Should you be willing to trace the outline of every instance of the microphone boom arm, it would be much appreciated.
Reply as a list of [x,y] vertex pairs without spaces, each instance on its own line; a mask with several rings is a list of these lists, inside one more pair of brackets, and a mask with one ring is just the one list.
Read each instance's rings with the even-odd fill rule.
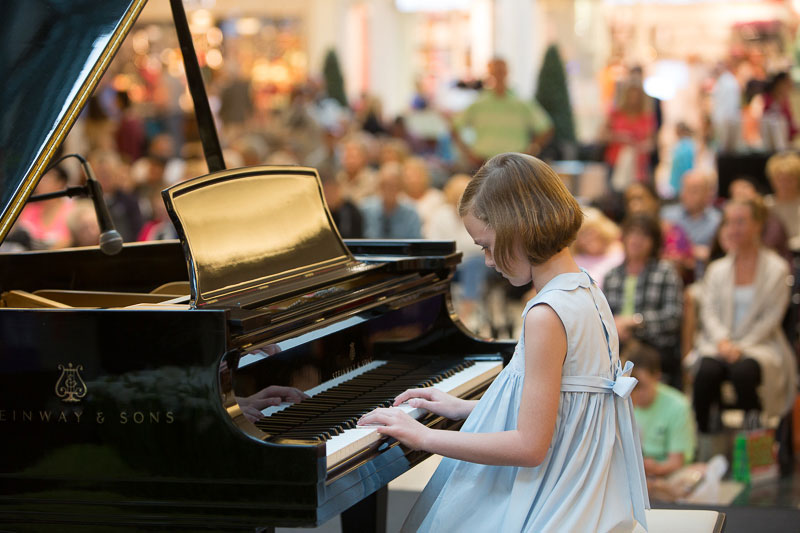
[[104,200],[102,187],[97,179],[87,160],[78,154],[69,154],[57,160],[44,171],[47,172],[68,157],[74,157],[79,160],[86,177],[86,184],[82,186],[72,186],[60,191],[32,196],[28,197],[29,202],[43,201],[61,197],[85,196],[92,200],[100,231],[99,244],[101,251],[107,255],[115,255],[122,249],[123,241],[121,236],[116,230],[114,224]]

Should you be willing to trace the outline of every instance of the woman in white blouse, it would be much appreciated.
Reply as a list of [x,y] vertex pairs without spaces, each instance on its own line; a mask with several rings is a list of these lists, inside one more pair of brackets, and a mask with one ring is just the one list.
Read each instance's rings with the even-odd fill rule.
[[695,378],[693,399],[699,430],[707,433],[719,428],[718,414],[720,406],[720,388],[723,381],[731,380],[736,391],[737,407],[752,414],[763,411],[770,415],[782,415],[789,410],[796,388],[796,362],[781,325],[790,298],[789,267],[783,258],[761,245],[760,237],[767,210],[759,199],[730,201],[726,206],[721,236],[727,247],[727,255],[709,265],[703,283],[700,306],[701,331],[696,349],[702,358]]

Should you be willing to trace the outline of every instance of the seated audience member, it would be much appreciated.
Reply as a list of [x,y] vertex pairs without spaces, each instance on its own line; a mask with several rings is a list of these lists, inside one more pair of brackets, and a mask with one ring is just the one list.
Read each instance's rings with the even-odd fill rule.
[[620,237],[620,228],[596,208],[585,208],[584,213],[584,219],[573,246],[575,262],[581,267],[585,269],[601,288],[604,278],[609,271],[624,261],[624,252]]
[[404,164],[409,155],[410,149],[408,143],[402,139],[396,138],[386,138],[381,142],[379,160],[380,165],[391,162],[396,162]]
[[320,176],[323,188],[325,199],[334,222],[342,238],[363,238],[363,220],[361,212],[357,206],[351,202],[349,198],[345,197],[341,183],[333,177],[332,173],[325,169],[320,169]]
[[655,190],[651,185],[643,183],[633,183],[627,187],[624,193],[625,213],[626,218],[639,213],[644,213],[656,218],[659,222],[662,234],[660,257],[671,262],[686,283],[692,280],[694,268],[694,259],[691,246],[691,242],[683,229],[669,221],[659,219],[660,211],[660,200]]
[[431,221],[433,214],[444,202],[444,195],[441,190],[431,187],[427,165],[424,159],[417,157],[413,157],[406,160],[403,166],[403,185],[406,199],[413,204],[422,222],[422,235],[427,237],[431,230]]
[[789,269],[785,260],[761,244],[760,237],[767,210],[758,199],[745,200],[731,200],[725,207],[722,231],[728,252],[724,257],[711,263],[706,271],[700,296],[700,319],[701,329],[696,348],[701,358],[694,382],[693,401],[699,432],[710,433],[720,429],[721,385],[724,380],[732,380],[736,393],[736,407],[747,411],[746,421],[756,419],[759,411],[772,415],[783,415],[792,404],[796,391],[796,364],[781,325],[789,301],[790,289],[788,283]]
[[623,358],[633,363],[632,375],[639,381],[631,395],[636,421],[639,428],[642,442],[645,472],[648,477],[662,477],[670,475],[693,460],[696,440],[692,409],[688,400],[682,392],[660,382],[661,375],[659,354],[655,349],[635,342],[626,348]]
[[80,199],[75,202],[74,207],[68,216],[66,221],[70,234],[70,241],[68,246],[72,247],[95,246],[99,244],[100,231],[96,215],[92,201],[88,199]]
[[678,388],[682,386],[680,355],[680,321],[683,303],[683,284],[672,264],[659,258],[662,234],[658,221],[650,215],[641,213],[631,216],[622,223],[622,238],[625,254],[624,262],[606,275],[603,285],[603,289],[614,316],[621,346],[633,339],[657,349],[661,356],[661,369],[665,375],[666,382]]
[[360,134],[353,134],[342,141],[341,148],[341,161],[342,169],[336,177],[342,185],[345,196],[357,204],[366,198],[377,193],[377,183],[375,171],[369,167],[367,137]]
[[774,193],[765,197],[764,202],[769,211],[779,218],[787,232],[789,248],[794,251],[800,250],[800,155],[793,153],[782,153],[771,156],[767,163],[766,172]]
[[485,265],[483,253],[466,230],[458,212],[458,203],[471,177],[465,174],[457,174],[452,176],[445,186],[444,191],[445,202],[434,212],[431,220],[430,231],[425,237],[436,240],[454,240],[456,244],[456,249],[463,254],[461,263],[457,266],[457,273],[454,282],[460,289],[460,297],[456,301],[458,314],[473,331],[477,327],[475,314],[478,303],[484,294],[487,277],[492,271]]
[[360,206],[364,224],[364,237],[372,239],[410,239],[421,238],[421,220],[412,204],[406,202],[401,199],[402,183],[402,166],[398,163],[389,163],[381,167],[378,176],[378,194],[364,200]]
[[680,203],[663,207],[661,211],[662,219],[681,227],[686,233],[691,243],[692,254],[695,262],[694,279],[700,279],[710,256],[710,249],[722,217],[720,212],[712,206],[713,196],[713,190],[712,177],[705,171],[698,169],[687,171],[683,178],[683,184],[679,195]]
[[[66,197],[62,197],[44,201],[28,203],[21,212],[17,223],[30,237],[34,248],[46,249],[61,248],[68,246],[70,241],[70,236],[67,224],[67,219],[73,207],[74,202]],[[67,186],[67,174],[57,166],[45,173],[40,179],[33,194],[47,194],[62,190]]]

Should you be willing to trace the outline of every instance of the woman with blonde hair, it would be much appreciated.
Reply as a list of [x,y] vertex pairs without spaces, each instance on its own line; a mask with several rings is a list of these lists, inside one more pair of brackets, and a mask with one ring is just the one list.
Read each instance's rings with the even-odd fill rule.
[[774,154],[769,159],[766,166],[766,173],[774,193],[765,197],[764,202],[768,209],[781,220],[788,234],[789,247],[793,250],[800,250],[800,155],[793,152]]

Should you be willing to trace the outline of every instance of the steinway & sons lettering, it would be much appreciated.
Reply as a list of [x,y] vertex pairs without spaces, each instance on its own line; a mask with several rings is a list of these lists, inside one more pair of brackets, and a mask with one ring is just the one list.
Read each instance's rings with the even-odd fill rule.
[[91,423],[100,424],[115,423],[122,425],[167,424],[174,424],[175,416],[172,411],[122,411],[113,413],[98,411],[92,416],[86,415],[83,410],[58,410],[46,409],[42,410],[14,409],[0,409],[0,423],[21,423],[70,424]]

